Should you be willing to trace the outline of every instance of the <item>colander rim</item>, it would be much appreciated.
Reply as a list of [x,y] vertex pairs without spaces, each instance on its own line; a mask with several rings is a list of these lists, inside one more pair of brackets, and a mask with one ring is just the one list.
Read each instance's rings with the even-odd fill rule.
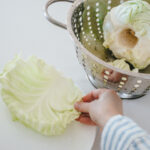
[[77,38],[74,33],[72,27],[71,23],[71,19],[73,15],[75,9],[82,3],[84,3],[85,0],[76,0],[71,6],[68,13],[67,20],[67,29],[69,32],[71,36],[75,43],[75,45],[77,45],[80,49],[82,51],[87,55],[90,57],[98,63],[104,65],[104,66],[113,70],[120,73],[130,76],[137,77],[145,79],[150,79],[150,74],[141,73],[137,73],[129,71],[127,71],[114,67],[101,59],[96,56],[88,51]]

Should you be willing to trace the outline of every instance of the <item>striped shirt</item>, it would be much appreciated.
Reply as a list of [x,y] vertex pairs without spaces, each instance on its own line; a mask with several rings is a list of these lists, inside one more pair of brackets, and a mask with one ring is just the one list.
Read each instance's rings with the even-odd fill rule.
[[101,140],[101,150],[150,150],[150,136],[141,128],[133,121],[125,116],[118,115],[111,118],[106,125],[103,130]]

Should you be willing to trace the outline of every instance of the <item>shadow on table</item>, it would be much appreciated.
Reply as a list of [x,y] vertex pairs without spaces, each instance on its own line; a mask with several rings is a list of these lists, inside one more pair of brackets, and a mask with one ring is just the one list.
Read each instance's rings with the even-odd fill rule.
[[100,146],[101,136],[101,132],[99,128],[97,126],[97,131],[95,139],[93,146],[91,150],[100,150]]

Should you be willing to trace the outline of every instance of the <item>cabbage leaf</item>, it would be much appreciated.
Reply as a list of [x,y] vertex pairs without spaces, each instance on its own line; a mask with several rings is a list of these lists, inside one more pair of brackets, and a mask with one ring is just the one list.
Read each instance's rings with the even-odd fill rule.
[[65,77],[53,67],[48,65],[43,61],[32,55],[26,62],[19,57],[17,57],[7,64],[4,68],[3,73],[0,74],[0,82],[2,85],[1,93],[3,99],[11,113],[14,121],[18,121],[22,123],[26,126],[44,135],[57,135],[62,134],[65,130],[68,124],[69,124],[81,114],[74,109],[74,103],[80,100],[82,95],[81,91],[76,87],[71,79]]

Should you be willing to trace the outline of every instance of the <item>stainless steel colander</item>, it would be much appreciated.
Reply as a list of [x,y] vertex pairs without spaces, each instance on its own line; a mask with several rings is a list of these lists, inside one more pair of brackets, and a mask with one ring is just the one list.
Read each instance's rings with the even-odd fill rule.
[[[71,0],[51,0],[46,3],[45,7],[45,11],[44,15],[50,22],[62,28],[67,29],[70,33],[75,43],[76,52],[80,63],[83,67],[90,81],[94,87],[99,88],[107,88],[114,89],[118,93],[121,98],[127,98],[131,99],[140,97],[146,94],[150,87],[150,67],[144,70],[139,73],[129,72],[116,68],[108,64],[107,61],[115,59],[114,58],[110,50],[105,50],[103,46],[103,34],[102,27],[104,18],[108,11],[113,7],[125,1],[123,0],[89,0],[85,1],[81,0],[78,0],[74,2]],[[69,2],[73,3],[68,14],[67,26],[64,24],[57,21],[50,16],[48,12],[48,7],[52,4],[56,2],[63,2],[61,1]],[[150,2],[150,0],[146,1]]]

